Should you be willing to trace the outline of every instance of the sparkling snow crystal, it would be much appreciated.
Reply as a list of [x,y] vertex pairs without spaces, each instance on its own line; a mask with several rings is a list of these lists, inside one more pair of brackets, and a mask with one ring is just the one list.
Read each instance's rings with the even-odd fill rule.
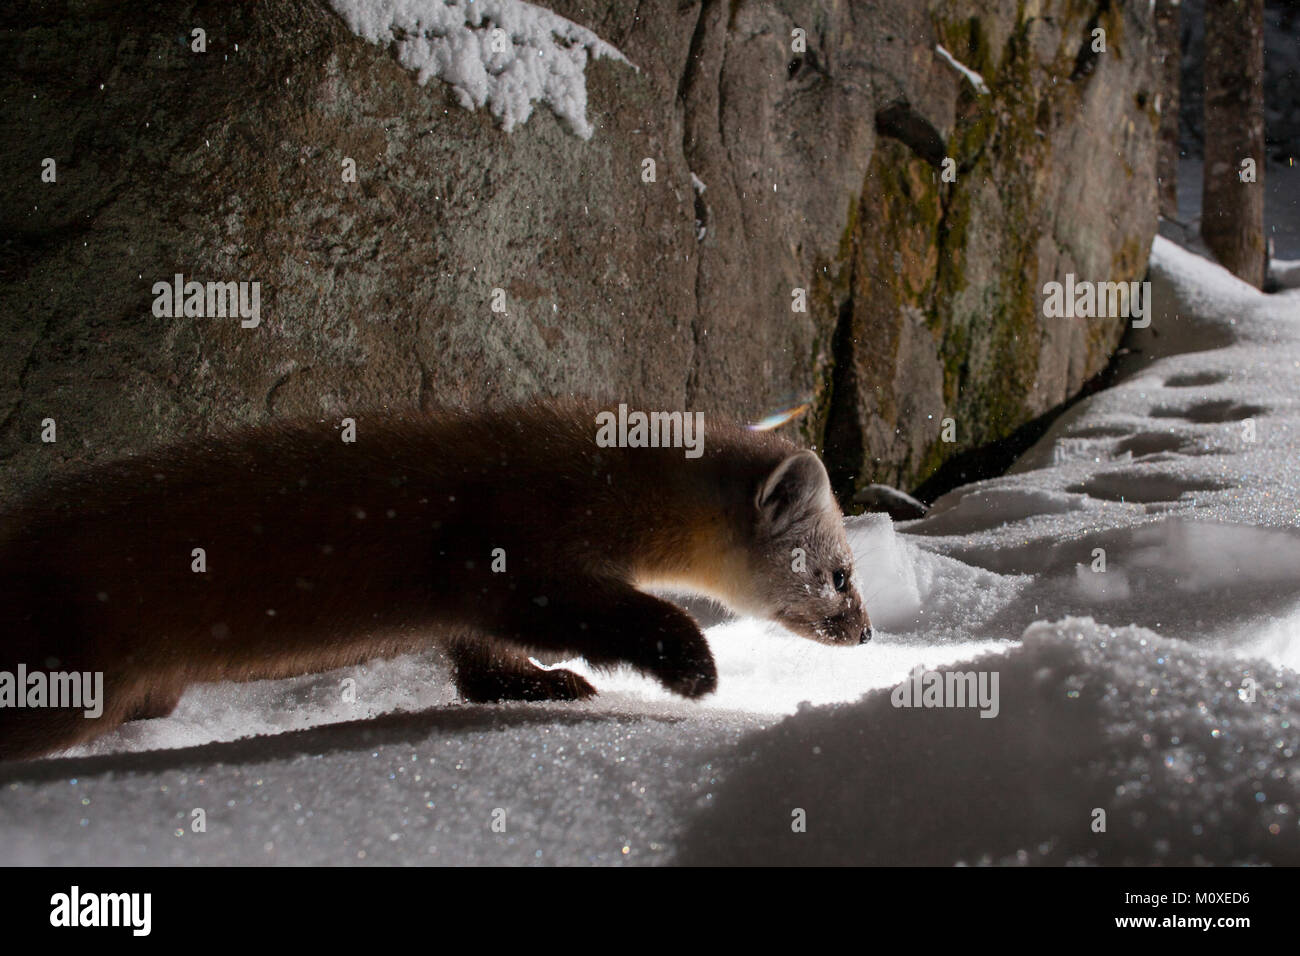
[[461,105],[470,110],[487,105],[507,133],[530,117],[535,100],[544,102],[581,137],[589,140],[593,131],[586,118],[585,68],[589,57],[610,57],[626,63],[622,54],[594,33],[542,7],[516,0],[330,0],[332,7],[356,34],[376,44],[394,43],[399,63],[416,72],[421,86],[434,76],[451,85]]

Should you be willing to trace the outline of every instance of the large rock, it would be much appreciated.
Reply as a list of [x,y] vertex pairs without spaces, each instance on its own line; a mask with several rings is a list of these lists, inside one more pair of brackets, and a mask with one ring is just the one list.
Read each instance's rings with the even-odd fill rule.
[[[688,408],[752,419],[808,398],[814,410],[792,427],[825,451],[842,493],[875,481],[914,486],[956,452],[998,438],[1067,397],[1108,361],[1122,322],[1041,318],[1042,285],[1071,271],[1086,279],[1140,279],[1155,221],[1150,12],[1145,4],[1050,2],[750,2],[651,0],[551,4],[626,54],[586,65],[588,140],[543,106],[507,134],[487,109],[468,111],[439,79],[421,86],[392,50],[355,36],[324,0],[247,2],[20,4],[1,13],[3,176],[0,180],[0,322],[9,345],[0,355],[0,441],[6,497],[55,471],[194,431],[291,413],[338,417],[390,407],[502,401],[538,393],[585,392],[652,408]],[[180,272],[188,279],[261,282],[261,325],[244,329],[236,319],[154,317],[152,285]],[[986,95],[934,50],[939,43],[988,82]],[[1090,30],[1107,30],[1107,53],[1088,52]],[[58,422],[57,444],[39,441],[44,418]],[[41,182],[43,158],[57,160],[57,183]],[[957,442],[940,441],[942,418],[955,418]],[[193,28],[206,30],[207,53],[191,52]],[[807,31],[808,52],[791,52],[793,29]],[[943,157],[956,161],[957,182],[940,180]],[[807,289],[808,311],[792,311],[794,289]],[[343,160],[355,159],[358,182],[343,182]],[[505,289],[506,313],[492,311],[493,289]],[[656,160],[656,182],[642,181],[644,159]]]

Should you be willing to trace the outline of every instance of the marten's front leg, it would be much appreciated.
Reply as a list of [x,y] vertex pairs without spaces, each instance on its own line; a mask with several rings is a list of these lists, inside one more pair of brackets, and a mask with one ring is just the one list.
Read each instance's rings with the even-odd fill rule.
[[485,638],[469,636],[455,638],[447,648],[453,664],[455,684],[461,695],[468,701],[479,703],[515,700],[521,701],[580,700],[596,695],[596,689],[581,676],[564,669],[546,670],[532,663],[523,652]]
[[667,689],[686,697],[699,697],[716,689],[716,668],[707,643],[692,618],[673,604],[639,591],[624,582],[591,578],[573,578],[560,581],[519,582],[507,597],[500,595],[484,610],[485,626],[496,636],[525,648],[579,654],[595,667],[613,667],[626,663],[661,682]]

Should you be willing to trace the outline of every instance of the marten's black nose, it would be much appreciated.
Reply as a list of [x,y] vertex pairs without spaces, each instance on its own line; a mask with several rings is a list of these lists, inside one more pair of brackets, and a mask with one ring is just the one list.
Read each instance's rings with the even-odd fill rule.
[[873,633],[872,627],[868,625],[869,626],[864,627],[860,636],[860,644],[866,644],[872,639]]

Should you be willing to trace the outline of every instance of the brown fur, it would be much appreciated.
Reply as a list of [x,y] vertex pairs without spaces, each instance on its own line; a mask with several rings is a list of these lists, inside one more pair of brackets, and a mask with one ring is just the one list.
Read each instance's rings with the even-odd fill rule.
[[[756,498],[774,469],[798,449],[781,438],[706,421],[703,458],[687,460],[682,449],[597,448],[594,403],[538,403],[494,413],[358,416],[356,444],[344,444],[333,422],[274,425],[164,449],[54,482],[0,521],[0,667],[104,672],[104,715],[97,720],[58,710],[0,708],[0,757],[27,757],[67,747],[137,717],[165,715],[191,682],[284,678],[416,650],[437,639],[449,648],[462,694],[469,699],[578,699],[595,693],[588,682],[566,671],[543,671],[526,660],[529,652],[577,654],[599,668],[629,663],[685,697],[708,693],[717,683],[712,657],[695,621],[675,606],[636,588],[655,581],[691,586],[737,608],[777,617],[817,639],[829,639],[803,620],[765,602],[766,576],[788,573],[788,541],[766,540]],[[847,553],[837,507],[823,515],[785,511],[784,533],[827,538],[815,547]],[[867,619],[853,588],[851,599],[833,643],[856,643]],[[206,550],[206,573],[191,571],[193,548]],[[506,573],[491,571],[494,548],[506,549]]]

